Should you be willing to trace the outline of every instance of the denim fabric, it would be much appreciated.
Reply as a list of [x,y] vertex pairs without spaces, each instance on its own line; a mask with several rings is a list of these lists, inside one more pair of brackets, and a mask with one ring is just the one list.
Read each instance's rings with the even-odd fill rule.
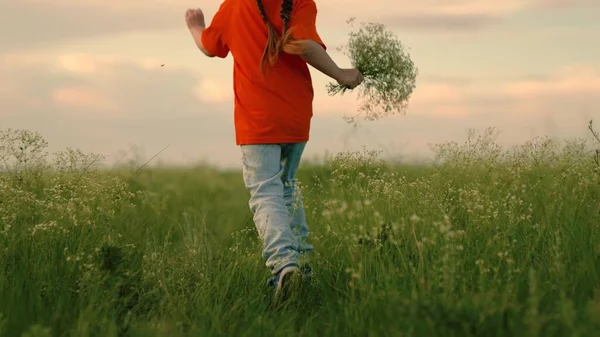
[[273,274],[277,273],[286,265],[293,263],[299,263],[298,258],[311,252],[313,248],[308,242],[309,229],[307,223],[301,193],[297,186],[295,175],[299,165],[306,143],[241,145],[244,183],[250,194],[249,205],[259,236],[263,243],[263,256],[267,266]]

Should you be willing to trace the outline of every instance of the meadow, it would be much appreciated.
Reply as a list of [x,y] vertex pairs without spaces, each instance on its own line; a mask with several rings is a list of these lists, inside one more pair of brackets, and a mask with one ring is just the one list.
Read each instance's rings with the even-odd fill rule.
[[322,165],[307,163],[300,168],[299,177],[315,251],[310,259],[314,278],[301,299],[278,311],[270,307],[271,290],[264,284],[269,275],[260,256],[260,246],[247,203],[248,197],[240,172],[226,172],[207,167],[120,166],[98,169],[101,157],[71,149],[55,154],[45,154],[47,143],[38,133],[24,130],[0,130],[0,163],[5,166],[0,175],[0,336],[417,336],[598,336],[600,331],[600,171],[594,141],[537,138],[512,149],[498,146],[493,129],[470,133],[466,142],[435,145],[436,161],[430,165],[393,164],[382,160],[377,152],[367,150],[330,155]]

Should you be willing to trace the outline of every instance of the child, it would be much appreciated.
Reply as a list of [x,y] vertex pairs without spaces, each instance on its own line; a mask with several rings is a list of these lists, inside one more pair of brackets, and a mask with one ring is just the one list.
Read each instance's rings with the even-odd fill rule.
[[269,283],[275,287],[275,298],[284,299],[280,295],[286,295],[301,282],[301,276],[310,272],[310,267],[305,266],[301,269],[298,260],[299,254],[311,252],[312,246],[307,242],[308,230],[301,196],[296,188],[295,174],[309,136],[310,123],[313,112],[313,90],[311,77],[307,63],[347,87],[354,88],[364,80],[358,69],[340,69],[328,55],[316,29],[317,8],[314,0],[224,0],[209,26],[205,27],[204,13],[199,9],[189,9],[185,16],[188,27],[197,46],[206,56],[224,58],[231,52],[234,59],[234,89],[235,97],[234,120],[237,145],[241,146],[244,183],[250,194],[249,204],[258,233],[263,243],[263,257],[273,276]]

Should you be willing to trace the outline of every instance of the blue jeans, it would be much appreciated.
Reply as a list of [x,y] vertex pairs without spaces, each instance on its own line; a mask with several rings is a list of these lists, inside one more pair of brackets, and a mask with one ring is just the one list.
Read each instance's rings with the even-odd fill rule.
[[295,177],[306,143],[294,143],[292,144],[276,144],[242,145],[243,177],[245,185],[250,194],[249,205],[259,236],[263,243],[263,249],[262,254],[267,266],[273,274],[277,274],[285,265],[292,263],[298,263],[301,254],[309,254],[313,248],[307,241],[309,232],[300,190],[298,189]]

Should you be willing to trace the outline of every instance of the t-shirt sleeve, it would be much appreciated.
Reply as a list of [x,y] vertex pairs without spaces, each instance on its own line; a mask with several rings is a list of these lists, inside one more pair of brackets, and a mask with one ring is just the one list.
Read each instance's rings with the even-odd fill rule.
[[208,53],[219,58],[226,58],[230,50],[225,39],[227,26],[227,17],[229,17],[229,8],[228,4],[229,0],[225,0],[221,5],[219,9],[213,18],[210,25],[204,29],[201,38],[202,44]]
[[292,37],[297,40],[308,39],[315,41],[321,45],[326,49],[326,46],[318,34],[316,26],[317,10],[316,4],[314,0],[302,0],[297,2],[297,6],[292,14],[290,25],[290,29],[292,29]]

